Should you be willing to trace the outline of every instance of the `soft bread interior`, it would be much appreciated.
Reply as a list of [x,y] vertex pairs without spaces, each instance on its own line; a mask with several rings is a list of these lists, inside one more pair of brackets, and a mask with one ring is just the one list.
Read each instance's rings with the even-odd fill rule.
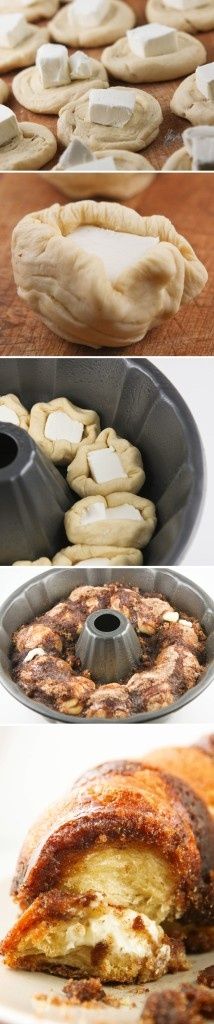
[[116,905],[138,909],[150,918],[158,923],[163,922],[167,918],[179,916],[178,889],[176,874],[169,862],[151,848],[142,845],[138,848],[135,844],[125,844],[123,848],[105,841],[73,860],[71,865],[65,869],[64,876],[60,884],[60,889],[70,891],[79,895],[92,891],[100,894]]

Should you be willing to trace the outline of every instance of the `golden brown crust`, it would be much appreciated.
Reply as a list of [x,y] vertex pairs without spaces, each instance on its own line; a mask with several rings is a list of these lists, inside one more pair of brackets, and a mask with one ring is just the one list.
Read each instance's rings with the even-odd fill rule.
[[185,747],[169,747],[155,751],[146,756],[146,763],[170,772],[187,782],[207,805],[211,813],[214,813],[214,736],[203,737],[196,745]]

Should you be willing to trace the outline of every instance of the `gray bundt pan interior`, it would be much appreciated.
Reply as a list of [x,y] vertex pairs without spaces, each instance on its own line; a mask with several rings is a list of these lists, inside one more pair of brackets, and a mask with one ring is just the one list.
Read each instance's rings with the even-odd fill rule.
[[86,585],[99,586],[110,581],[118,581],[131,586],[137,586],[144,592],[160,592],[168,598],[177,609],[196,617],[204,628],[207,635],[207,643],[206,647],[207,663],[199,682],[193,689],[186,692],[178,701],[159,712],[140,714],[120,720],[124,723],[142,722],[159,719],[164,715],[170,714],[197,697],[214,680],[214,603],[203,590],[182,576],[169,569],[139,567],[131,569],[125,568],[86,569],[73,567],[65,569],[52,569],[34,577],[29,583],[22,586],[2,605],[0,619],[0,668],[1,682],[11,695],[26,706],[49,718],[63,722],[91,724],[93,722],[98,724],[104,721],[110,723],[115,720],[98,718],[87,720],[83,717],[67,716],[54,711],[41,704],[27,698],[22,691],[13,681],[11,675],[10,653],[11,635],[21,624],[31,621],[62,599],[66,599],[71,591],[77,587]]
[[[51,400],[56,397],[65,396],[77,405],[94,409],[100,414],[101,428],[112,426],[141,450],[146,472],[146,479],[142,493],[155,502],[158,516],[158,526],[154,537],[144,551],[144,563],[150,565],[174,565],[182,562],[182,556],[197,522],[204,492],[204,458],[198,430],[189,409],[177,391],[162,373],[147,359],[88,357],[86,358],[60,359],[50,358],[6,359],[1,361],[0,394],[15,393],[29,410],[35,402]],[[48,554],[50,558],[56,551],[44,551],[43,532],[38,527],[34,489],[32,485],[28,490],[26,473],[23,503],[24,527],[20,519],[21,550],[17,550],[16,557],[9,557],[12,532],[5,515],[4,543],[0,535],[0,564],[11,564],[14,560],[27,559],[32,560]],[[12,478],[15,464],[12,463],[10,501],[15,503],[15,485]],[[50,514],[51,496],[47,486],[45,515]],[[0,493],[4,502],[4,492],[0,469]],[[70,506],[78,498],[70,491]],[[65,533],[60,547],[68,545]],[[20,501],[17,500],[17,516],[20,510]],[[20,480],[20,488],[23,483],[23,476]],[[7,472],[10,478],[10,465]]]

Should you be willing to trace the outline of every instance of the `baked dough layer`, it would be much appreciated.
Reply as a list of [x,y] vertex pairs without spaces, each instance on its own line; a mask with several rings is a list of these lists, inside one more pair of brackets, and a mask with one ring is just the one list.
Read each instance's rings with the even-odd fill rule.
[[57,146],[57,142],[55,137],[51,131],[42,125],[29,122],[20,122],[20,126],[24,137],[17,136],[8,144],[0,147],[0,171],[23,170],[31,170],[41,168],[53,158],[56,152]]
[[[207,272],[184,237],[177,233],[170,221],[162,216],[142,217],[132,209],[113,203],[87,200],[61,207],[57,204],[45,210],[29,214],[15,226],[12,239],[12,254],[14,275],[19,296],[24,299],[54,333],[69,341],[75,340],[96,348],[104,346],[125,345],[142,339],[150,328],[156,326],[178,311],[181,305],[197,297],[207,281]],[[90,224],[144,236],[159,236],[160,242],[137,267],[119,274],[114,286],[107,278],[100,261],[83,253],[72,253],[72,230],[83,224]]]
[[103,52],[101,59],[106,69],[116,78],[132,83],[164,81],[177,78],[190,73],[195,70],[197,66],[206,62],[206,51],[204,46],[196,39],[184,32],[177,32],[177,50],[161,56],[146,58],[137,57],[131,50],[126,37],[119,40],[112,46],[106,48]]
[[0,102],[1,104],[5,104],[7,102],[9,95],[10,90],[9,89],[8,85],[1,79],[0,80]]
[[20,44],[12,48],[0,47],[0,72],[8,72],[12,69],[19,68],[24,68],[31,64],[35,59],[37,50],[40,46],[48,41],[50,37],[48,27],[39,28],[38,26],[32,24],[32,35],[23,40]]
[[98,414],[94,411],[77,407],[63,396],[46,403],[37,403],[31,408],[29,431],[34,440],[45,454],[49,458],[54,462],[67,464],[76,455],[79,445],[77,442],[69,442],[64,439],[52,441],[45,436],[45,428],[47,420],[50,414],[56,412],[63,413],[70,417],[71,421],[76,420],[84,425],[84,429],[83,438],[81,443],[83,447],[88,443],[93,446],[100,429],[100,422]]
[[208,99],[201,94],[196,85],[196,77],[194,73],[181,83],[176,90],[171,100],[170,106],[172,111],[179,116],[187,119],[194,125],[214,125],[214,101]]
[[142,565],[143,561],[143,553],[135,548],[125,548],[108,545],[82,545],[73,545],[63,549],[55,555],[52,561],[52,565],[78,565],[79,562],[94,558],[109,559],[112,565]]
[[[151,94],[135,89],[136,100],[134,111],[129,120],[123,127],[105,126],[91,122],[89,118],[89,95],[87,91],[78,102],[70,103],[60,110],[57,128],[58,137],[61,143],[66,146],[76,136],[90,148],[92,152],[102,150],[122,149],[135,152],[145,148],[156,138],[163,118],[160,104]],[[121,92],[125,94],[125,87],[121,87]]]
[[[69,198],[76,199],[92,198],[94,196],[100,195],[107,198],[119,198],[124,199],[132,196],[148,187],[154,176],[155,172],[148,160],[144,156],[126,151],[111,150],[107,152],[114,158],[118,172],[98,172],[86,171],[76,173],[75,171],[68,172],[57,171],[57,164],[52,172],[44,172],[43,175],[52,185],[56,187]],[[100,158],[106,155],[105,150],[97,152],[95,150],[94,156]],[[128,170],[129,174],[119,173]],[[141,172],[141,173],[134,173],[134,169]],[[151,173],[142,173],[143,171],[151,171]]]
[[[35,4],[25,8],[24,12],[25,16],[29,22],[34,22],[34,20],[44,19],[53,17],[57,11],[59,6],[59,0],[35,0]],[[0,14],[16,13],[20,13],[20,0],[0,0]]]
[[18,416],[19,420],[19,427],[24,429],[28,432],[29,424],[29,414],[25,407],[21,403],[16,395],[9,393],[0,397],[0,422],[1,420],[1,406],[6,406],[12,410]]
[[214,7],[212,3],[204,3],[203,8],[193,8],[187,11],[180,11],[169,7],[165,7],[161,0],[148,0],[145,13],[148,22],[158,22],[192,34],[199,32],[208,31],[214,27]]
[[[64,521],[67,536],[69,540],[76,544],[96,545],[101,545],[105,536],[105,543],[110,546],[135,547],[140,549],[146,546],[153,535],[156,525],[155,505],[149,500],[140,496],[122,491],[118,493],[112,493],[104,497],[100,494],[96,496],[84,498],[66,512]],[[107,508],[114,508],[127,503],[141,512],[141,520],[104,520],[83,524],[82,519],[83,513],[96,503],[96,498]]]
[[135,13],[127,3],[122,0],[110,0],[109,9],[109,13],[100,25],[92,28],[88,28],[86,23],[81,29],[77,25],[72,8],[72,4],[68,4],[68,7],[63,6],[54,18],[49,25],[51,36],[55,41],[64,43],[72,46],[91,47],[102,46],[112,42],[119,38],[123,32],[133,27],[136,21]]
[[[145,474],[140,451],[127,440],[122,438],[117,435],[114,429],[110,428],[106,428],[101,432],[93,445],[88,444],[84,446],[80,445],[76,456],[68,467],[67,476],[69,485],[76,493],[82,497],[101,494],[105,496],[109,494],[113,491],[129,491],[132,493],[138,493],[143,485],[145,480]],[[100,449],[108,451],[111,447],[118,456],[121,462],[122,468],[127,474],[126,480],[122,477],[102,483],[96,483],[91,474],[87,457],[89,452],[98,452]]]
[[18,102],[27,109],[39,113],[49,113],[58,114],[62,107],[66,106],[70,101],[74,104],[83,96],[88,88],[104,88],[108,86],[108,79],[107,74],[102,64],[96,60],[95,65],[94,76],[90,76],[89,80],[73,81],[67,85],[44,89],[41,83],[39,69],[35,66],[26,69],[15,76],[12,87],[14,95]]
[[162,168],[162,171],[192,171],[192,159],[184,146],[177,150],[167,159]]

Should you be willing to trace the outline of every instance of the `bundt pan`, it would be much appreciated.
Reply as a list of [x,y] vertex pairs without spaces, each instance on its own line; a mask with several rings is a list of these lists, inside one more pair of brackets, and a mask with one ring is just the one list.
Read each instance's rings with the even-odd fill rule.
[[[150,565],[174,565],[182,561],[182,557],[197,521],[204,491],[204,461],[199,433],[191,413],[180,395],[163,374],[158,371],[148,359],[121,358],[62,358],[4,359],[1,366],[1,394],[14,393],[29,410],[34,403],[64,396],[82,407],[93,408],[100,414],[102,428],[111,426],[141,450],[146,473],[146,480],[142,493],[155,502],[158,518],[158,526],[154,537],[144,551],[144,563]],[[0,564],[10,564],[18,560],[32,560],[49,554],[49,550],[42,545],[38,511],[36,513],[36,489],[28,486],[26,475],[22,502],[23,518],[22,545],[18,540],[14,557],[14,542],[8,518],[7,537],[0,536]],[[11,481],[10,500],[13,504],[14,491],[13,464],[8,466],[7,475]],[[0,466],[0,494],[3,501],[2,473],[6,470]],[[67,546],[68,541],[62,528],[61,548]],[[78,499],[70,490],[70,506]],[[46,500],[49,505],[50,493],[47,486]],[[60,549],[55,546],[54,554]],[[37,517],[37,529],[34,512]]]
[[2,684],[12,696],[26,706],[48,718],[63,722],[88,725],[95,723],[115,724],[115,719],[86,719],[81,716],[74,716],[61,714],[40,703],[29,699],[12,679],[10,657],[11,636],[20,625],[31,621],[35,617],[43,613],[59,601],[68,597],[69,593],[77,587],[85,585],[98,586],[110,581],[118,581],[131,586],[137,586],[144,592],[160,592],[175,605],[177,609],[194,616],[199,620],[207,635],[206,655],[207,662],[199,682],[193,689],[188,691],[174,704],[153,713],[138,714],[122,719],[122,724],[155,720],[174,712],[196,698],[214,680],[214,603],[203,590],[182,576],[169,569],[139,567],[131,569],[125,568],[86,569],[73,567],[65,569],[53,568],[35,577],[27,584],[21,586],[4,604],[1,610],[0,625],[0,677]]

